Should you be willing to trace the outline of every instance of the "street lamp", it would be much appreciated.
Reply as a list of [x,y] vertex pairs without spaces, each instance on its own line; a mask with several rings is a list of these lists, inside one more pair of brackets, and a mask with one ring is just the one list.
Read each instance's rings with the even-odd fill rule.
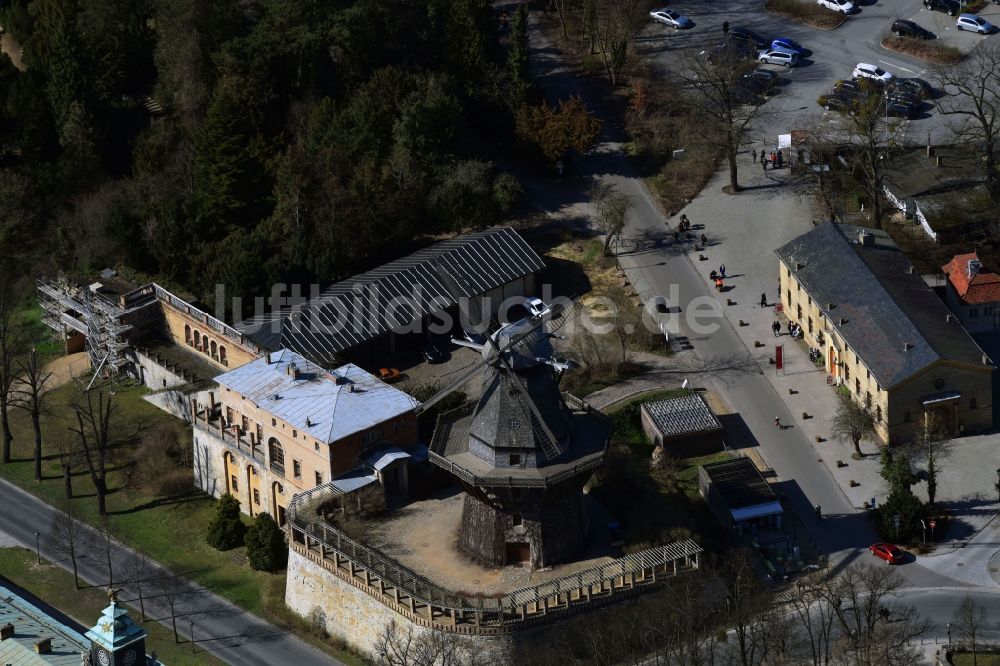
[[947,624],[947,631],[948,643],[950,647],[951,641],[951,624],[949,621]]
[[37,531],[35,531],[34,534],[36,542],[36,555],[37,563],[41,566],[40,551],[40,533]]
[[195,652],[195,642],[194,627],[194,621],[189,619],[190,638],[192,654],[196,653]]

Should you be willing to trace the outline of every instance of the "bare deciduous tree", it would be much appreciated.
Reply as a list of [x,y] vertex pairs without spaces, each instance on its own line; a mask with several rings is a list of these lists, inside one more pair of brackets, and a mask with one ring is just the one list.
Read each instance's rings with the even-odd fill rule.
[[833,420],[831,433],[834,437],[850,441],[854,446],[857,456],[863,456],[860,446],[861,439],[874,437],[876,433],[875,420],[870,410],[856,402],[850,395],[838,393],[838,407]]
[[156,582],[157,590],[167,604],[170,614],[172,627],[175,643],[180,642],[176,624],[177,610],[177,606],[183,599],[186,595],[190,594],[192,590],[186,580],[180,575],[168,571],[159,577]]
[[981,147],[982,165],[987,190],[994,202],[1000,202],[1000,179],[997,174],[996,154],[997,144],[1000,139],[1000,46],[988,41],[972,51],[958,64],[939,67],[936,78],[947,95],[936,103],[938,112],[955,120],[952,127],[958,141]]
[[107,588],[112,588],[114,584],[114,555],[118,551],[119,545],[115,537],[115,531],[112,525],[108,519],[104,517],[99,527],[95,530],[89,533],[90,539],[90,547],[96,552],[100,554],[108,570],[108,579]]
[[17,360],[16,365],[18,370],[15,384],[11,393],[14,398],[13,405],[26,411],[30,416],[32,424],[34,439],[33,455],[34,461],[34,481],[41,481],[42,446],[41,416],[44,411],[44,402],[50,391],[49,381],[53,373],[45,371],[39,361],[37,351],[33,346],[26,361]]
[[978,660],[977,654],[979,641],[986,626],[987,620],[987,614],[985,608],[973,600],[967,595],[953,616],[952,621],[956,628],[958,636],[965,640],[972,652],[973,660],[973,666],[977,666]]
[[49,543],[56,552],[70,559],[76,588],[80,589],[77,560],[79,550],[82,546],[87,532],[85,526],[77,519],[74,504],[68,499],[64,504],[63,511],[57,513],[49,535]]
[[766,97],[754,94],[745,87],[743,76],[754,68],[754,61],[747,60],[733,48],[727,48],[712,54],[710,59],[701,54],[692,54],[676,68],[676,85],[685,91],[684,99],[693,117],[699,120],[692,125],[692,130],[706,145],[719,151],[726,157],[729,169],[728,192],[735,195],[740,189],[737,157],[745,136],[761,113]]
[[152,581],[150,579],[155,571],[149,558],[143,551],[137,551],[128,560],[125,574],[127,582],[133,585],[136,589],[142,620],[145,623],[146,617],[144,605],[144,585],[147,590]]
[[459,635],[435,631],[417,634],[409,623],[405,631],[401,630],[392,619],[384,627],[374,647],[380,663],[389,666],[464,666],[479,663],[479,655],[470,643],[463,642]]
[[77,434],[77,453],[86,465],[97,494],[99,515],[106,516],[107,474],[107,468],[113,453],[112,448],[112,421],[117,411],[111,396],[105,396],[103,392],[98,392],[95,399],[93,392],[85,392],[82,399],[73,404],[78,428],[72,430]]
[[598,227],[605,235],[604,254],[608,254],[612,243],[619,239],[624,228],[629,210],[634,206],[631,196],[616,191],[613,185],[597,181],[592,186],[589,194],[594,210],[595,220]]
[[926,463],[927,485],[927,491],[929,504],[934,505],[936,501],[937,482],[940,463],[942,459],[948,456],[951,450],[951,440],[941,422],[936,418],[924,423],[916,431],[912,449],[912,458],[918,460],[922,460]]
[[624,68],[628,62],[629,52],[632,39],[636,31],[645,19],[645,4],[637,0],[595,0],[592,7],[593,39],[610,83],[615,87],[622,82]]
[[0,271],[0,437],[0,462],[6,464],[11,462],[11,448],[13,437],[10,427],[8,407],[11,400],[11,389],[15,375],[14,360],[21,350],[22,340],[21,330],[17,318],[23,290],[12,275],[7,275],[7,269],[3,267]]

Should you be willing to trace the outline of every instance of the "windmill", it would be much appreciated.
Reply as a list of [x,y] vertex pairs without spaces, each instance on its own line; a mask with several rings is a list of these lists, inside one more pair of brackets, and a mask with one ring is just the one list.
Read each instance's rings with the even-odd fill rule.
[[482,343],[461,343],[479,351],[483,357],[449,386],[424,403],[420,409],[425,410],[481,372],[483,388],[480,400],[439,416],[429,453],[431,462],[454,476],[465,492],[458,547],[476,559],[490,565],[525,562],[540,568],[567,560],[585,547],[587,526],[582,504],[582,487],[593,472],[603,464],[611,429],[610,419],[577,399],[559,391],[559,380],[570,364],[554,358],[546,323],[563,315],[559,307],[500,326]]

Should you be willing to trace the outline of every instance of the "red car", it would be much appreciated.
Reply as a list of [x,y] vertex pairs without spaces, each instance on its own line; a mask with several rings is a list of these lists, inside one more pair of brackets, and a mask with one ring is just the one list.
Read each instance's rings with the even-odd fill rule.
[[902,563],[905,556],[904,552],[894,545],[886,543],[877,543],[872,545],[869,549],[874,556],[884,559],[887,564],[898,564]]

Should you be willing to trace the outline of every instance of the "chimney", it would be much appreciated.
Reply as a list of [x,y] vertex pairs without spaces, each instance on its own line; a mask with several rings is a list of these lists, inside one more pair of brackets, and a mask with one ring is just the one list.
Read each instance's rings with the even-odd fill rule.
[[931,145],[927,145],[926,148],[926,156],[929,158],[934,156],[934,147]]
[[38,641],[33,645],[37,654],[50,654],[52,650],[51,639],[48,637]]
[[832,311],[835,307],[835,304],[833,303],[828,303],[827,305],[827,309],[828,311]]
[[350,393],[354,393],[355,392],[355,388],[353,383],[349,383],[348,385],[348,389]]
[[9,622],[0,627],[0,641],[13,637],[15,633],[13,624]]
[[955,323],[955,319],[954,315],[949,313],[950,314],[946,314],[946,323]]
[[866,230],[861,230],[859,233],[859,241],[862,246],[874,246],[875,242],[875,239],[873,234]]
[[848,324],[848,320],[845,318],[840,318],[839,323],[840,321],[840,326],[846,325],[847,322]]
[[913,347],[913,343],[904,342],[903,345],[903,352],[908,351]]
[[977,259],[973,260],[968,260],[967,265],[968,277],[971,278],[979,274],[982,266],[981,261]]
[[307,415],[305,423],[307,427],[311,427],[313,425],[309,417]]
[[936,156],[935,161],[936,167],[941,167],[943,164],[943,156],[940,155]]
[[916,274],[916,270],[915,268],[912,264],[907,267],[907,273],[911,275]]
[[804,268],[806,264],[802,263],[796,263],[796,270],[800,270]]
[[334,374],[334,380],[336,385],[342,385],[346,383],[347,381],[346,376],[345,376]]
[[286,371],[289,376],[294,380],[298,380],[300,376],[300,372],[298,368],[294,363],[290,363],[287,367]]
[[992,361],[988,355],[984,353],[982,356],[981,361],[982,359],[982,364],[986,366],[990,366],[993,365]]

